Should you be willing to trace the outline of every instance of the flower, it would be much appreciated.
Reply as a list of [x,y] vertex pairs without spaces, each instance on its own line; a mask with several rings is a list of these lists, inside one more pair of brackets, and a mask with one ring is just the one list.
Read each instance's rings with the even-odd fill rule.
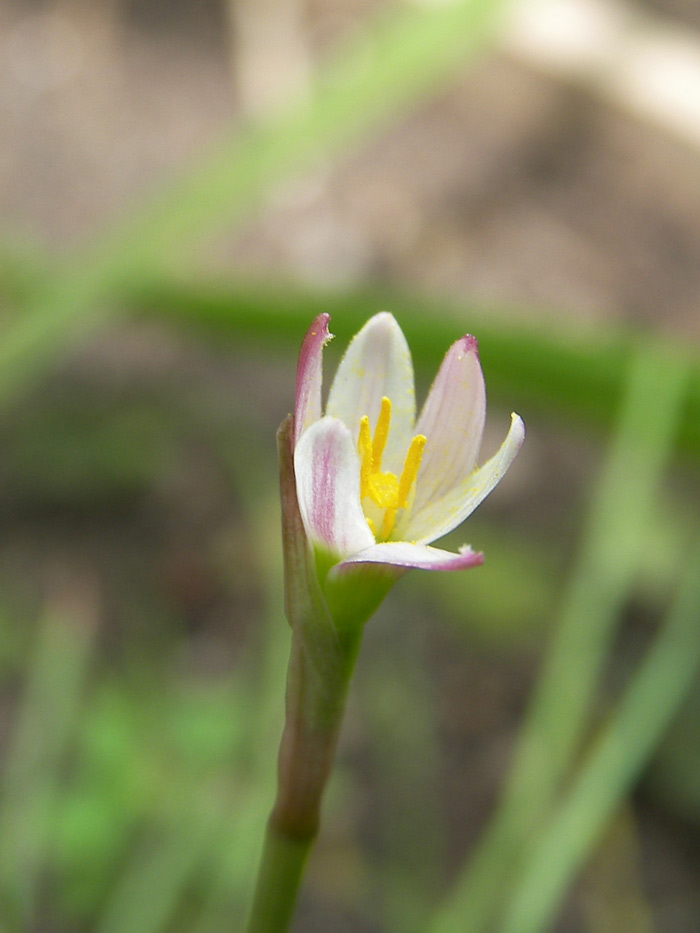
[[[324,415],[321,403],[323,346],[331,339],[328,314],[318,315],[303,341],[299,359],[294,424],[294,467],[298,505],[306,535],[315,552],[319,578],[331,603],[345,615],[370,601],[359,582],[390,583],[408,569],[457,570],[481,564],[484,556],[463,545],[456,554],[430,545],[459,525],[484,499],[505,474],[523,442],[525,430],[520,416],[512,414],[510,430],[499,451],[483,467],[475,468],[485,422],[485,391],[476,338],[468,335],[455,342],[447,352],[417,422],[411,354],[402,331],[392,315],[384,311],[372,317],[352,340],[333,380]],[[387,586],[376,588],[380,601]]]

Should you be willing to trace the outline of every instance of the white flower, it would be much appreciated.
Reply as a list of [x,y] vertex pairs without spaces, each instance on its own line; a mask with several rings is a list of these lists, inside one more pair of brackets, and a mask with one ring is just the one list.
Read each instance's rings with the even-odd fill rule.
[[329,314],[316,317],[304,340],[299,358],[294,435],[294,465],[298,502],[304,528],[329,583],[338,582],[359,565],[389,572],[383,577],[393,579],[406,569],[457,570],[480,564],[484,556],[465,546],[455,553],[429,546],[467,518],[504,476],[523,442],[525,431],[521,418],[513,413],[510,429],[499,451],[481,468],[476,467],[485,418],[485,390],[476,338],[466,335],[449,348],[416,422],[412,359],[404,335],[393,316],[385,312],[373,316],[352,340],[336,374],[323,416],[321,401],[323,347],[331,337],[328,330]]

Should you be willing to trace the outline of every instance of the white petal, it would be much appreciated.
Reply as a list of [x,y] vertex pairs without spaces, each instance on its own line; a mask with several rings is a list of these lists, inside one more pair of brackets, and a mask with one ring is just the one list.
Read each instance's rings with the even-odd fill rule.
[[413,509],[417,512],[430,501],[445,495],[468,476],[475,467],[483,433],[486,407],[485,385],[478,355],[477,340],[469,335],[454,343],[447,352],[431,388],[416,426],[416,433],[425,435],[427,440],[416,484],[416,492]]
[[333,338],[328,329],[330,314],[322,313],[315,318],[305,337],[300,351],[297,372],[294,443],[296,443],[304,430],[321,417],[322,361],[323,347]]
[[308,536],[314,545],[323,547],[339,558],[346,557],[373,544],[374,539],[363,513],[360,500],[360,477],[359,461],[354,442],[347,427],[335,418],[325,417],[310,426],[302,435],[295,449],[294,460],[298,500],[303,522]]
[[433,541],[443,536],[456,527],[474,511],[504,476],[521,447],[525,434],[525,429],[521,418],[516,414],[512,414],[511,426],[505,441],[494,457],[442,497],[427,503],[422,509],[411,514],[404,535],[410,540],[422,543]]
[[383,396],[387,396],[392,401],[392,420],[384,457],[383,468],[399,474],[412,434],[415,417],[415,398],[413,368],[410,351],[402,331],[393,316],[385,311],[371,318],[352,340],[340,364],[331,388],[325,414],[341,419],[351,430],[356,444],[358,438],[360,418],[369,415],[370,425],[374,431]]
[[385,565],[405,569],[448,570],[464,569],[483,563],[483,554],[473,551],[469,546],[461,547],[458,553],[451,552],[421,544],[414,544],[407,542],[387,542],[376,544],[348,558],[332,569],[331,573],[336,578],[345,571],[355,567],[359,564]]

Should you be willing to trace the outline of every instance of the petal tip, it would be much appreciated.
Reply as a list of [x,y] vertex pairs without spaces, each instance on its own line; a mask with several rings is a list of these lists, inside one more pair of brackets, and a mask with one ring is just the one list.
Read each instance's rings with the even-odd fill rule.
[[376,331],[383,331],[388,334],[388,333],[397,329],[401,330],[397,320],[391,312],[385,311],[381,311],[374,315],[368,320],[363,329],[367,328]]
[[465,334],[459,342],[461,349],[464,353],[472,353],[478,357],[479,355],[479,346],[477,338],[470,334]]
[[516,413],[511,411],[511,422],[510,431],[513,432],[515,442],[519,448],[523,444],[526,434],[526,428],[523,419]]
[[333,337],[328,328],[331,317],[329,313],[323,312],[314,318],[304,338],[300,350],[297,368],[297,380],[295,410],[295,444],[309,424],[321,417],[322,352],[325,346]]
[[324,345],[335,336],[329,332],[329,325],[331,318],[330,312],[321,312],[313,321],[309,330],[310,336],[315,337],[320,336]]
[[460,556],[465,557],[470,561],[469,566],[479,566],[484,564],[485,560],[485,556],[484,552],[477,552],[473,551],[470,545],[463,545],[458,548],[458,552]]

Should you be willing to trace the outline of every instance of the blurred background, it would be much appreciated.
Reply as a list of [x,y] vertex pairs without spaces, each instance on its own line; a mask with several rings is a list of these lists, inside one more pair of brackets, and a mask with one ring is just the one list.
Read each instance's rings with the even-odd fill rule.
[[400,582],[367,628],[334,775],[294,930],[360,933],[557,930],[566,933],[684,933],[700,929],[700,596],[694,546],[700,502],[700,6],[683,0],[526,0],[517,6],[487,0],[5,0],[0,11],[0,925],[1,933],[211,933],[242,928],[274,785],[289,637],[283,612],[274,430],[292,406],[297,349],[314,314],[329,310],[336,339],[326,353],[329,376],[353,332],[378,309],[393,311],[413,347],[420,403],[448,344],[467,331],[479,338],[490,403],[482,461],[501,444],[512,408],[525,418],[529,438],[506,480],[447,545],[468,543],[487,554],[485,567],[462,574],[413,574]]

